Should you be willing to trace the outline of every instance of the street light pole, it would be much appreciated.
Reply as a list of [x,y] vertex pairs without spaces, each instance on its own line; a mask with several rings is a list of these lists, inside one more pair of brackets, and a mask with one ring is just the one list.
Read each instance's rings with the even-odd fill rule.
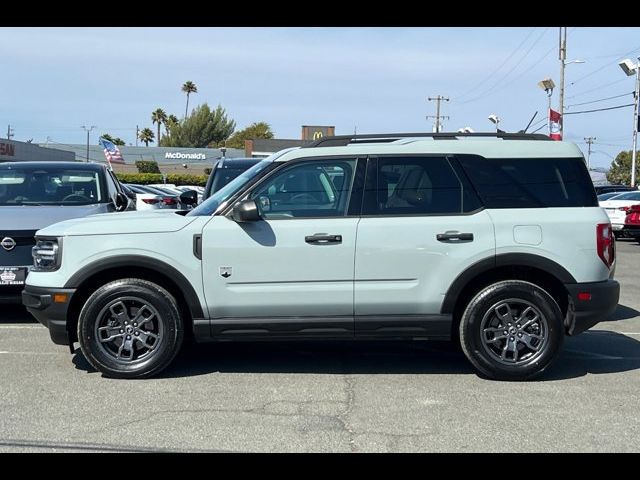
[[87,129],[87,127],[83,125],[83,126],[80,127],[83,128],[87,133],[86,155],[86,161],[88,164],[89,160],[89,138],[90,132],[97,126],[91,126],[91,127]]

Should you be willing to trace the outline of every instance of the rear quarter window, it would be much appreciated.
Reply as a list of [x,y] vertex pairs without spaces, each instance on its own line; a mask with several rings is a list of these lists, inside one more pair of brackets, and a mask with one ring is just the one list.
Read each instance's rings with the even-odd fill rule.
[[552,207],[588,207],[599,206],[594,187],[583,159],[579,158],[520,158],[494,159],[471,155],[459,155],[457,158],[486,208],[529,208]]

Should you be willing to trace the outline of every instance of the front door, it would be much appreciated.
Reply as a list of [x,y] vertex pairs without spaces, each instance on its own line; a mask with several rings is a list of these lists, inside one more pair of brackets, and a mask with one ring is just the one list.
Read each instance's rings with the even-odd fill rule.
[[277,336],[300,335],[351,336],[353,332],[353,285],[357,216],[349,216],[349,205],[357,161],[351,158],[309,159],[285,164],[254,187],[247,197],[258,201],[263,213],[263,221],[237,223],[226,216],[216,216],[204,227],[202,241],[203,282],[214,336]]

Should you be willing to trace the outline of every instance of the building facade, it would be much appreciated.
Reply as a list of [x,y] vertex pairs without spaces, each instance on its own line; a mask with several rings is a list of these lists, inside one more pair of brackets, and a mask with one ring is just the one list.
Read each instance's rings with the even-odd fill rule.
[[[223,149],[217,148],[199,148],[128,146],[118,146],[125,164],[113,164],[114,171],[124,173],[137,173],[135,162],[140,160],[153,161],[157,162],[162,173],[182,173],[203,174],[205,168],[210,167],[214,160],[223,156]],[[87,144],[73,144],[67,145],[50,143],[41,145],[56,150],[71,154],[76,161],[87,161]],[[107,161],[102,146],[98,145],[89,145],[88,161],[103,163]],[[244,150],[227,148],[224,153],[227,158],[244,157]]]
[[76,157],[72,153],[55,149],[47,148],[27,142],[23,142],[6,139],[0,139],[0,162],[21,161],[74,161]]

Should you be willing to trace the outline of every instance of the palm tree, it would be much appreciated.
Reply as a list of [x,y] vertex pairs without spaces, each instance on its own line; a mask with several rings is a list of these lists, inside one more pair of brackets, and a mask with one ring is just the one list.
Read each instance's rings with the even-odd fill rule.
[[155,137],[154,132],[149,128],[145,128],[140,131],[139,135],[139,139],[148,147],[149,142],[153,142]]
[[187,97],[187,99],[185,111],[185,118],[187,117],[188,111],[189,95],[192,93],[196,93],[198,92],[197,87],[192,81],[186,81],[183,85],[182,87],[182,91],[186,93]]
[[178,124],[179,122],[178,118],[174,115],[170,114],[165,122],[165,130],[168,135],[170,131],[172,126]]
[[153,124],[157,124],[157,138],[159,143],[161,139],[161,135],[160,130],[162,124],[166,124],[168,118],[166,112],[160,108],[158,108],[153,112],[151,117]]

